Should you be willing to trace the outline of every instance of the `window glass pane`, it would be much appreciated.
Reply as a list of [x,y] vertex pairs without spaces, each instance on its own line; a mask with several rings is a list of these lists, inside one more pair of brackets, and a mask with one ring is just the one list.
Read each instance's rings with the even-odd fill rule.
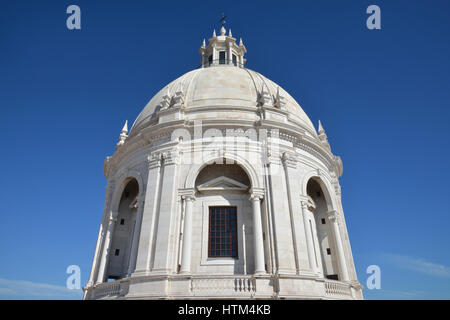
[[209,257],[237,257],[237,222],[236,207],[209,207],[209,236],[208,247]]
[[219,54],[219,64],[225,64],[225,56],[226,52],[224,51],[220,51]]

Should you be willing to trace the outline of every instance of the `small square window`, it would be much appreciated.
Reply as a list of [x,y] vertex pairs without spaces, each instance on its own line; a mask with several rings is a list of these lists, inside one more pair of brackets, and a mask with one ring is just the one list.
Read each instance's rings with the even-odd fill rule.
[[325,218],[322,218],[321,221],[322,224],[326,224],[326,222]]
[[336,280],[338,281],[339,279],[337,274],[332,274],[334,275],[327,275],[326,277],[327,279]]
[[120,252],[120,249],[115,249],[115,256],[119,256]]
[[120,220],[120,225],[124,225],[125,220],[123,219]]
[[330,255],[331,255],[331,249],[329,248],[325,249],[327,250],[327,254]]

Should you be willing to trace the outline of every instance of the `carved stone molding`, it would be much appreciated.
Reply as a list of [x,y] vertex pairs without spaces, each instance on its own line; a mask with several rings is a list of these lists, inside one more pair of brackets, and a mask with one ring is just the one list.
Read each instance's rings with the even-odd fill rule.
[[313,199],[309,196],[307,196],[301,195],[300,198],[301,205],[303,208],[308,210],[312,212],[313,211],[316,209],[316,205]]
[[284,166],[296,169],[298,160],[295,154],[290,153],[288,152],[284,152],[282,155],[281,159]]
[[262,188],[251,188],[249,191],[250,196],[250,200],[254,200],[252,199],[257,198],[261,200],[263,199],[265,194],[265,190]]
[[162,153],[163,163],[165,166],[170,165],[174,165],[179,164],[181,156],[181,151],[179,147],[180,146],[175,146],[174,148],[168,151]]
[[111,224],[112,223],[117,221],[118,211],[110,211],[108,218],[108,220]]
[[195,199],[195,189],[191,188],[186,188],[188,189],[179,189],[178,193],[181,197],[184,200],[188,199],[192,201],[196,200]]
[[333,222],[337,221],[338,216],[338,212],[336,210],[332,210],[327,213],[328,217],[329,220]]
[[155,169],[153,168],[161,167],[162,161],[163,158],[161,153],[153,153],[147,157],[148,165],[148,170]]

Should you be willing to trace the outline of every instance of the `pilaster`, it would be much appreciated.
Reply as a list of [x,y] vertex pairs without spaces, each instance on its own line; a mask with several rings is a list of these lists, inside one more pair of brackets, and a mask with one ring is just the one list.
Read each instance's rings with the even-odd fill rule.
[[268,176],[271,201],[271,206],[274,234],[275,241],[277,245],[277,261],[278,268],[277,273],[292,274],[296,274],[296,267],[291,223],[285,179],[284,169],[281,163],[281,158],[276,156],[274,153],[268,156],[267,162],[269,169],[269,176]]
[[178,183],[177,178],[177,172],[180,155],[178,149],[174,148],[173,150],[163,153],[163,174],[161,184],[161,190],[160,199],[156,236],[154,259],[152,268],[152,272],[163,273],[169,273],[173,271],[170,262],[175,260],[173,260],[175,253],[169,250],[175,240],[175,208]]
[[154,153],[149,156],[147,160],[148,162],[148,179],[143,210],[141,226],[136,263],[135,274],[145,274],[150,272],[150,264],[152,253],[154,233],[155,233],[155,220],[159,202],[162,156],[160,153]]

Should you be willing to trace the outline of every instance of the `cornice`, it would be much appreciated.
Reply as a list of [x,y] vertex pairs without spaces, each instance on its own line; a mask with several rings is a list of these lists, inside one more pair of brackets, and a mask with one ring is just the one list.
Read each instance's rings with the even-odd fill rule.
[[[341,158],[334,155],[318,140],[306,135],[306,130],[292,125],[275,121],[265,120],[256,121],[252,120],[233,120],[233,124],[228,120],[204,120],[202,123],[202,135],[207,129],[216,128],[222,131],[223,136],[226,136],[227,130],[235,128],[244,130],[255,129],[258,134],[260,129],[266,129],[268,138],[273,136],[271,130],[278,130],[278,136],[280,140],[291,142],[293,147],[301,149],[314,156],[318,159],[323,162],[330,172],[335,172],[338,177],[342,174],[343,168]],[[113,156],[106,158],[104,164],[104,175],[109,178],[111,172],[117,169],[122,162],[137,154],[147,148],[163,148],[169,146],[175,142],[170,140],[173,131],[180,128],[185,129],[194,137],[194,121],[178,120],[152,126],[148,128],[143,129],[136,135],[131,134],[127,139],[125,143],[117,148]],[[161,144],[156,145],[156,142],[164,142]]]

